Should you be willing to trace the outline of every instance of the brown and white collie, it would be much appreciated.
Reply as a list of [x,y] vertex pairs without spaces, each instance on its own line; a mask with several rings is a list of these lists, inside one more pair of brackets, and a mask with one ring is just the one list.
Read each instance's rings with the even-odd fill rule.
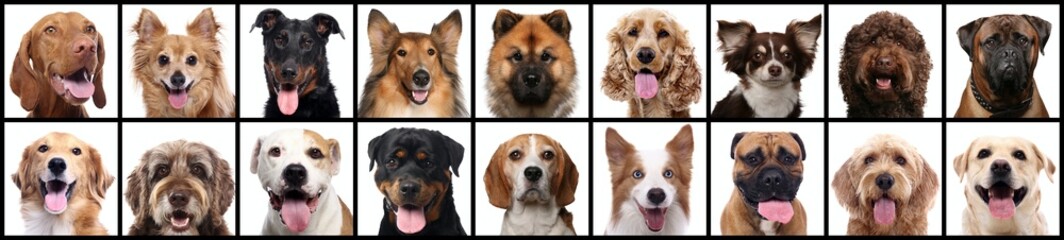
[[612,128],[608,128],[606,134],[606,148],[611,175],[613,190],[612,212],[605,234],[610,235],[677,235],[686,233],[690,214],[689,199],[689,190],[691,181],[692,157],[694,145],[691,125],[685,125],[672,140],[667,143],[664,150],[654,150],[640,151],[624,139]]

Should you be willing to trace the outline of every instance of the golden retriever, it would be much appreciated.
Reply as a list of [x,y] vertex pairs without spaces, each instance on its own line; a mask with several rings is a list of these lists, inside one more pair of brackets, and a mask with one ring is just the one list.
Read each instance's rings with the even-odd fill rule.
[[966,151],[954,158],[954,169],[962,181],[967,176],[968,180],[964,187],[964,192],[968,203],[963,215],[963,233],[973,235],[1047,235],[1047,224],[1044,216],[1040,211],[1040,189],[1038,183],[1039,172],[1044,170],[1051,181],[1055,170],[1053,162],[1030,141],[1016,137],[982,137],[973,141]]

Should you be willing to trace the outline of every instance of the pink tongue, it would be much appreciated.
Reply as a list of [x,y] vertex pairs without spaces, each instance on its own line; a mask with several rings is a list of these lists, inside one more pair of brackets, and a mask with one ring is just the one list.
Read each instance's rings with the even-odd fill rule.
[[989,203],[989,208],[992,216],[996,218],[1003,219],[1007,219],[1013,217],[1015,210],[1015,204],[1012,198],[990,198]]
[[53,212],[64,211],[67,206],[67,199],[65,196],[66,190],[65,186],[61,191],[49,192],[45,195],[45,202],[47,209]]
[[874,207],[874,218],[878,224],[887,225],[892,224],[895,218],[895,203],[893,200],[886,198],[881,198],[875,202]]
[[773,200],[766,201],[758,203],[758,211],[760,215],[764,217],[770,221],[774,221],[779,222],[783,224],[787,224],[793,216],[793,210],[792,205],[789,201]]
[[414,234],[419,232],[425,227],[426,223],[424,212],[420,207],[416,207],[412,209],[409,209],[405,207],[400,207],[396,214],[397,218],[396,222],[399,230],[406,234]]
[[177,93],[171,92],[168,95],[168,99],[170,103],[171,106],[176,109],[180,109],[186,104],[187,100],[187,91],[181,91]]
[[428,91],[424,90],[420,90],[416,91],[412,91],[412,95],[415,101],[420,102],[422,102],[426,100],[427,98]]
[[278,93],[278,105],[281,112],[285,115],[291,115],[295,112],[298,107],[299,98],[297,93],[294,89],[292,90],[283,90]]
[[88,81],[70,81],[64,80],[63,83],[66,90],[70,92],[74,97],[79,98],[88,98],[94,93],[95,85]]
[[665,223],[665,210],[661,208],[656,209],[646,209],[644,212],[644,216],[647,225],[650,230],[655,231],[660,231]]
[[310,216],[310,209],[307,204],[305,199],[298,199],[296,200],[285,200],[281,208],[281,216],[289,230],[296,233],[299,233],[305,230],[309,224]]
[[889,78],[877,78],[877,88],[880,89],[886,90],[891,88],[891,84],[892,80]]
[[640,98],[649,99],[655,97],[658,91],[658,85],[657,78],[653,73],[638,73],[635,77],[636,91]]

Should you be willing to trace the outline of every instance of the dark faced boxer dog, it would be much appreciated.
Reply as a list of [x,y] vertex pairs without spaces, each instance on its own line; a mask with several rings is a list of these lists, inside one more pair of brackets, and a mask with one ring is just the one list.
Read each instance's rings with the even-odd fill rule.
[[731,158],[735,160],[732,177],[736,187],[721,216],[721,230],[724,235],[806,235],[806,217],[804,209],[796,195],[803,178],[803,162],[807,156],[803,142],[797,134],[785,132],[741,132],[734,136],[731,149]]
[[963,26],[957,32],[961,45],[968,55],[972,64],[972,69],[955,117],[976,117],[981,118],[1048,117],[1048,113],[1037,88],[1033,74],[1037,63],[1039,51],[1044,55],[1044,49],[1050,35],[1051,23],[1037,17],[1025,15],[999,15],[977,19]]
[[374,178],[380,191],[384,194],[383,207],[386,214],[381,221],[379,235],[466,235],[456,211],[452,194],[451,175],[458,176],[458,169],[463,157],[464,149],[462,145],[437,131],[432,130],[408,128],[394,128],[371,140],[369,144],[369,155],[371,159],[370,170],[377,164],[381,166],[375,171]]

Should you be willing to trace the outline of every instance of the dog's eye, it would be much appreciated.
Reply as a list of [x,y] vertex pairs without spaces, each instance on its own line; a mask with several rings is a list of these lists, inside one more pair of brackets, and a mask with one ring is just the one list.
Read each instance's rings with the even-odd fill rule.
[[77,156],[81,155],[82,151],[80,148],[79,148],[76,147],[71,150],[72,154],[75,154],[73,155]]
[[633,173],[633,178],[638,179],[640,179],[644,177],[644,175],[642,171],[640,170],[635,170]]
[[764,56],[764,54],[760,53],[755,53],[754,56],[755,60],[761,60]]
[[541,61],[546,62],[548,62],[554,58],[549,54],[550,53],[544,52],[541,55]]
[[321,150],[317,148],[313,148],[309,150],[307,154],[312,158],[316,159],[320,159],[324,157],[324,156]]
[[170,58],[168,56],[164,55],[158,57],[158,61],[159,65],[166,65],[170,62]]
[[197,165],[198,166],[193,166],[191,169],[191,173],[198,176],[202,175],[204,172],[203,168],[202,167]]
[[385,167],[389,169],[394,169],[396,168],[398,164],[396,159],[388,159],[385,163]]
[[512,160],[517,160],[521,158],[521,152],[517,150],[515,150],[511,152],[510,151],[509,158]]
[[901,157],[897,157],[895,160],[896,163],[900,165],[904,165],[907,162],[905,158]]
[[91,34],[96,32],[96,28],[93,26],[88,26],[87,28],[86,26],[85,33]]
[[1025,160],[1027,159],[1025,153],[1022,151],[1016,151],[1011,155],[1016,158],[1020,160]]
[[170,172],[170,169],[168,165],[161,165],[157,167],[156,172],[156,176],[159,177],[163,177],[167,176]]
[[864,159],[864,163],[866,164],[870,164],[876,160],[872,157],[867,157]]
[[980,150],[977,156],[977,157],[981,159],[986,158],[990,155],[990,153],[987,149],[983,149],[981,150]]
[[984,43],[987,47],[992,47],[996,45],[998,41],[996,39],[990,38],[991,39],[987,39]]
[[196,56],[191,56],[187,57],[185,62],[186,62],[187,65],[194,66],[197,64],[197,60],[198,61]]
[[663,30],[660,30],[658,33],[658,37],[661,38],[668,37],[670,35],[667,31]]
[[515,52],[511,57],[512,60],[515,61],[522,61],[523,59],[523,55],[519,52]]
[[428,53],[429,56],[434,56],[436,52],[434,49],[428,49],[427,53]]
[[629,36],[633,36],[633,37],[638,35],[638,31],[634,28],[633,28],[631,29],[627,32],[628,37]]
[[901,46],[902,45],[901,41],[895,41],[895,45],[897,46]]
[[746,162],[751,165],[756,165],[760,163],[760,158],[755,156],[749,156],[746,158]]
[[404,50],[401,49],[397,51],[397,54],[402,57],[403,57],[407,55],[407,52]]
[[540,155],[542,155],[541,157],[546,160],[550,160],[554,159],[555,155],[556,154],[552,151],[545,151]]
[[281,151],[278,147],[274,147],[269,150],[269,155],[273,157],[280,157],[281,153]]
[[278,35],[274,40],[275,45],[279,47],[284,45],[285,38],[282,33],[282,35]]
[[421,164],[423,168],[430,168],[434,167],[434,163],[431,161],[421,161]]
[[783,162],[789,164],[794,163],[796,159],[794,156],[786,156],[784,157],[783,158]]
[[1027,45],[1029,40],[1028,39],[1027,37],[1021,36],[1017,38],[1017,40],[1019,44],[1023,45]]
[[875,39],[872,39],[871,44],[873,44],[873,45],[878,43],[879,42]]
[[45,32],[48,33],[54,33],[58,30],[54,27],[49,26],[49,27],[46,28]]
[[674,174],[672,170],[666,170],[663,175],[666,178],[672,178]]
[[45,145],[40,145],[37,150],[39,151],[37,152],[43,153],[48,151],[49,150],[49,146]]
[[788,52],[789,53],[783,53],[784,59],[787,60],[791,60],[792,58],[792,54]]
[[300,42],[302,48],[307,49],[311,47],[313,43],[313,40],[309,38],[304,37],[304,39]]

